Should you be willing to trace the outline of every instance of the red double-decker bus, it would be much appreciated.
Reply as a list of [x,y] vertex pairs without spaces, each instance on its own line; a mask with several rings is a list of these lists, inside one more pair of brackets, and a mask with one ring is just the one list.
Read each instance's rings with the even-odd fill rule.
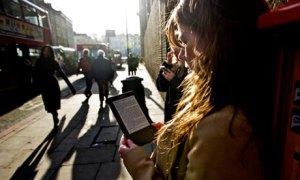
[[41,47],[47,44],[51,44],[51,34],[47,11],[26,0],[0,0],[0,93],[22,87],[30,87],[32,84],[32,71],[36,60],[40,53]]

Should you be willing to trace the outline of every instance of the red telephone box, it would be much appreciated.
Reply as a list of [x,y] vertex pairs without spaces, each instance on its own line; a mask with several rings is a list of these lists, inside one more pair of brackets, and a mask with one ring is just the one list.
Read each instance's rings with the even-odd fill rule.
[[272,155],[275,162],[272,166],[272,179],[289,180],[300,180],[300,0],[291,0],[275,10],[261,16],[258,24],[260,29],[269,33],[274,43],[272,50],[274,55],[273,60],[275,67],[275,71],[274,76],[275,82],[272,130],[272,146],[273,150]]

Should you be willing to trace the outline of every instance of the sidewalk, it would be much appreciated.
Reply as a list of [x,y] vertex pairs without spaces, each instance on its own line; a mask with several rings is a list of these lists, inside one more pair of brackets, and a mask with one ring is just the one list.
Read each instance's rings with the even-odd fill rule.
[[[13,106],[8,109],[12,108],[11,111],[7,112],[1,116],[0,117],[0,138],[10,132],[10,130],[14,130],[15,126],[19,126],[25,123],[25,124],[30,123],[30,120],[32,120],[31,115],[37,111],[41,111],[42,109],[44,112],[44,107],[41,96],[35,96],[38,94],[35,94],[35,95],[29,98],[28,97],[26,102],[22,100],[21,106],[17,105],[16,106],[16,102],[13,102],[9,104]],[[82,88],[84,85],[84,76],[81,74],[77,76],[73,75],[68,77],[71,83],[76,87]],[[71,92],[68,87],[64,80],[60,78],[59,81],[61,92],[63,98],[68,96],[72,93]],[[15,98],[17,99],[21,97],[13,97],[13,95],[8,95],[11,100],[9,101],[11,101]],[[28,122],[23,120],[28,118]],[[2,107],[6,104],[3,102]],[[4,133],[3,130],[7,130]],[[14,108],[12,107],[15,106]]]
[[[111,111],[106,105],[104,109],[100,109],[100,105],[97,87],[95,82],[92,89],[94,93],[86,103],[82,87],[75,96],[63,95],[62,104],[62,108],[59,112],[60,122],[59,130],[55,134],[51,131],[53,126],[52,121],[52,117],[43,110],[39,111],[28,118],[31,122],[17,129],[0,138],[0,179],[17,179],[22,177],[22,179],[62,179],[66,180],[71,179],[131,179],[127,172],[122,165],[118,152],[118,147],[119,139],[122,134]],[[146,102],[149,112],[149,114],[153,121],[163,121],[163,109],[164,103],[152,80],[144,66],[140,65],[136,75],[144,79],[142,82],[145,88]],[[114,83],[114,88],[110,88],[110,96],[122,93],[122,85],[121,81],[127,77],[127,69],[117,71],[118,76]],[[153,149],[152,145],[144,146],[149,152]]]

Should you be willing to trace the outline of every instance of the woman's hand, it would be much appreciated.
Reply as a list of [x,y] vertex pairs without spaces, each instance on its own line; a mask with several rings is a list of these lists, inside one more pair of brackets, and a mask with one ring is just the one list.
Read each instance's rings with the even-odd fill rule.
[[170,81],[174,78],[175,74],[175,73],[168,69],[167,69],[163,71],[162,74],[165,79],[169,81]]
[[172,65],[170,64],[172,64],[172,60],[174,55],[174,52],[173,51],[169,51],[167,54],[167,60],[168,64]]
[[164,124],[160,122],[153,122],[151,125],[152,127],[158,131]]
[[[126,153],[139,146],[133,143],[135,142],[131,141],[133,140],[127,139],[123,134],[120,141],[119,152],[119,153],[122,159]],[[164,124],[159,122],[155,122],[150,125],[153,127],[155,128],[153,129],[159,130]]]
[[119,152],[120,156],[123,158],[126,153],[135,148],[138,147],[137,145],[133,143],[130,139],[127,139],[123,134],[120,141]]

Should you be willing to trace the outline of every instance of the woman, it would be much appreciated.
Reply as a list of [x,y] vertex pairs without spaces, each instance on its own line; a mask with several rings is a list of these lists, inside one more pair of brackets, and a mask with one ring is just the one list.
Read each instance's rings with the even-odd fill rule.
[[161,67],[160,71],[156,80],[156,86],[158,90],[162,92],[166,92],[166,97],[164,109],[164,121],[165,123],[171,120],[173,115],[175,114],[177,105],[182,95],[182,90],[179,86],[187,74],[187,69],[185,66],[184,60],[183,62],[178,59],[178,55],[180,51],[180,48],[173,45],[171,45],[171,49],[167,54],[167,61],[164,61]]
[[60,89],[57,78],[56,79],[55,73],[58,72],[59,74],[65,81],[69,87],[73,94],[77,94],[75,89],[69,81],[67,77],[60,67],[57,61],[55,61],[54,54],[54,52],[51,46],[44,46],[41,51],[40,57],[38,59],[36,63],[36,75],[35,75],[38,88],[42,96],[45,108],[47,112],[52,114],[54,123],[54,128],[57,128],[59,122],[57,109],[58,111],[60,108],[60,104],[61,94]]
[[[170,123],[160,128],[157,138],[157,148],[149,159],[142,148],[137,146],[129,139],[122,137],[119,150],[121,156],[127,169],[134,179],[171,179],[224,180],[228,179],[239,180],[265,179],[263,161],[260,156],[264,151],[262,130],[259,122],[265,120],[265,116],[261,116],[261,108],[259,102],[261,95],[255,93],[256,81],[253,71],[256,67],[255,58],[248,54],[250,47],[255,53],[256,25],[257,17],[267,9],[266,4],[259,0],[181,0],[172,13],[170,21],[174,20],[178,30],[178,39],[182,47],[178,57],[187,61],[192,71],[185,79],[183,83],[183,95],[178,106],[176,114]],[[172,31],[168,33],[175,35]]]

